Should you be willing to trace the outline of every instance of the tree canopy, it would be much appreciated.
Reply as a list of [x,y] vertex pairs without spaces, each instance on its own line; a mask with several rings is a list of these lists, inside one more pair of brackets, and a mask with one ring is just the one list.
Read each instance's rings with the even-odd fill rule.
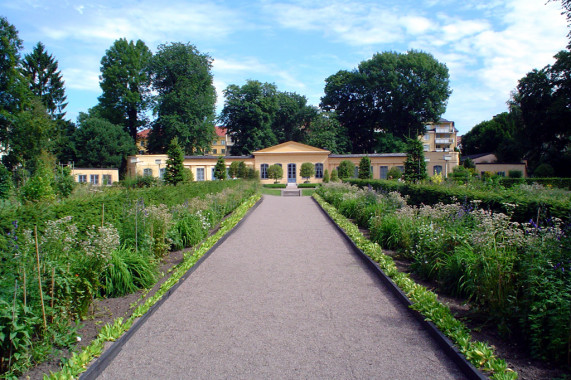
[[372,152],[375,148],[376,134],[388,132],[401,139],[408,136],[416,136],[424,131],[426,122],[436,122],[445,111],[448,98],[451,93],[449,86],[449,76],[447,67],[428,53],[412,50],[404,54],[393,52],[377,53],[370,59],[359,64],[358,68],[352,71],[342,70],[326,79],[325,95],[321,100],[321,107],[326,110],[333,110],[338,114],[339,120],[347,129],[348,135],[353,144],[353,152]]
[[151,52],[144,42],[140,40],[127,42],[124,37],[115,41],[105,54],[101,60],[101,67],[100,86],[103,92],[99,99],[100,112],[102,116],[112,123],[123,126],[135,142],[138,129],[146,125],[147,121],[144,113],[149,107],[151,98],[150,93],[150,83],[147,68],[148,63],[152,56]]
[[312,120],[306,130],[304,138],[304,143],[313,146],[328,150],[335,154],[341,154],[350,153],[351,149],[350,150],[351,143],[348,139],[346,129],[339,122],[335,113],[333,112],[320,112]]
[[211,71],[212,63],[212,58],[206,54],[201,53],[191,44],[174,43],[160,45],[157,52],[150,61],[149,68],[153,90],[158,94],[156,100],[155,111],[157,118],[153,124],[149,137],[149,151],[156,153],[164,152],[168,144],[175,136],[179,138],[179,143],[186,154],[202,154],[209,150],[215,134],[214,128],[216,95]]
[[26,55],[22,63],[22,70],[28,81],[31,92],[41,100],[47,110],[54,119],[62,119],[65,115],[64,108],[67,107],[64,83],[61,72],[58,69],[58,63],[53,56],[48,53],[42,43],[38,42],[31,53]]

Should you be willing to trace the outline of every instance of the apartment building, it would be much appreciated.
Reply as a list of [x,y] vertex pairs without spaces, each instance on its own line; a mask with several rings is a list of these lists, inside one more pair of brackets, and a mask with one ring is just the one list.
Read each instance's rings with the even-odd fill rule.
[[458,144],[458,137],[457,135],[458,131],[455,127],[453,121],[449,121],[441,118],[438,123],[431,123],[426,125],[426,131],[424,135],[419,137],[423,144],[425,152],[454,152],[454,151]]

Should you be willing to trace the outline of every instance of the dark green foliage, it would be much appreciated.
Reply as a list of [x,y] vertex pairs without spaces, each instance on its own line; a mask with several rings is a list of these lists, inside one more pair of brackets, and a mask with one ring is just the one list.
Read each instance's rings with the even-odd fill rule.
[[314,165],[310,162],[303,162],[301,166],[300,171],[300,175],[301,177],[306,179],[307,180],[315,174],[315,169]]
[[128,42],[124,37],[115,41],[101,60],[101,78],[100,86],[103,94],[99,97],[99,109],[102,117],[114,124],[122,126],[135,142],[136,140],[137,130],[145,125],[147,121],[144,113],[149,108],[151,99],[149,75],[146,69],[152,53],[142,40],[137,40],[136,44],[132,40]]
[[248,177],[248,169],[244,161],[239,161],[238,168],[238,178],[244,178],[244,179]]
[[274,164],[275,165],[271,165],[268,169],[268,176],[270,179],[274,179],[275,183],[276,183],[281,179],[283,178],[283,169],[280,165]]
[[468,158],[466,158],[463,162],[463,166],[468,169],[475,169],[476,167],[472,159]]
[[206,54],[200,53],[192,44],[173,43],[166,45],[159,45],[157,53],[150,59],[149,68],[153,90],[158,93],[155,111],[157,118],[153,124],[149,137],[149,149],[151,153],[161,153],[165,151],[169,143],[174,137],[178,137],[179,143],[186,154],[202,154],[210,150],[212,141],[215,135],[214,127],[216,94],[211,71],[212,63],[212,58]]
[[335,112],[321,112],[313,119],[307,129],[304,141],[308,145],[328,150],[334,154],[343,154],[350,153],[351,149],[351,144],[347,136],[347,132],[337,119]]
[[452,173],[449,174],[449,177],[459,183],[465,183],[469,180],[472,175],[472,174],[469,169],[466,168],[462,166],[456,166],[455,168],[454,166]]
[[276,92],[276,108],[273,113],[272,118],[272,130],[276,137],[278,143],[290,141],[302,141],[307,127],[317,114],[317,109],[307,105],[307,98],[296,93],[282,92]]
[[424,131],[425,122],[438,120],[445,110],[447,100],[450,94],[448,69],[427,53],[411,50],[404,54],[389,52],[375,54],[372,58],[359,64],[358,68],[352,71],[342,70],[326,79],[325,95],[321,100],[321,107],[326,110],[333,110],[337,113],[339,120],[347,129],[348,136],[352,144],[353,153],[368,153],[373,151],[377,142],[376,135],[380,133],[390,133],[399,139],[408,136],[416,136]]
[[320,185],[316,183],[301,183],[296,185],[298,186],[296,187],[301,188],[316,188]]
[[427,178],[426,165],[424,154],[424,149],[421,141],[415,138],[407,139],[407,145],[404,177],[405,181],[410,182],[417,182],[423,180]]
[[359,165],[359,173],[358,178],[363,179],[371,179],[372,177],[371,166],[371,162],[369,157],[366,156],[361,158]]
[[392,179],[394,180],[399,179],[401,178],[403,174],[399,168],[395,166],[394,166],[388,171],[387,175],[387,179]]
[[330,181],[333,182],[337,182],[339,179],[337,169],[333,169],[331,173],[331,176]]
[[215,166],[214,173],[215,178],[220,180],[224,180],[227,178],[226,167],[225,161],[223,157],[219,157]]
[[343,160],[339,165],[337,175],[338,173],[338,178],[342,179],[353,178],[355,175],[355,166],[352,161],[347,160]]
[[65,115],[64,109],[67,105],[64,84],[61,73],[58,69],[58,63],[53,56],[48,54],[43,44],[39,41],[31,53],[26,55],[22,63],[22,70],[28,81],[32,93],[41,100],[49,114],[55,119],[62,119]]
[[520,170],[510,170],[508,173],[508,177],[511,178],[523,178],[523,172]]
[[54,200],[56,191],[55,188],[55,179],[53,169],[55,165],[54,157],[45,152],[35,160],[35,168],[34,173],[30,179],[22,186],[21,190],[22,198],[26,201],[32,202]]
[[534,171],[533,172],[533,177],[542,178],[554,177],[555,172],[552,166],[551,165],[547,163],[543,163],[536,167]]
[[536,183],[545,186],[564,189],[571,190],[571,178],[500,178],[500,185],[507,187],[511,187],[517,184],[522,184],[524,183],[530,185]]
[[374,150],[375,152],[386,153],[403,153],[406,149],[406,145],[405,141],[401,138],[395,136],[389,132],[382,132],[377,134],[376,139],[376,144]]
[[13,184],[12,183],[12,175],[4,165],[0,163],[0,199],[6,199],[10,196],[12,189]]
[[126,156],[136,154],[136,147],[134,141],[124,129],[119,125],[113,124],[97,115],[88,115],[81,112],[78,118],[79,127],[74,133],[73,138],[76,154],[76,167],[99,168],[122,168],[125,164]]
[[328,183],[330,182],[330,178],[329,171],[328,169],[325,169],[323,177],[323,183]]
[[177,185],[185,180],[184,175],[184,153],[178,142],[178,138],[174,137],[171,141],[167,153],[168,157],[165,170],[164,179],[165,183],[172,185]]
[[264,184],[263,187],[268,188],[285,188],[288,186],[285,184],[273,183],[275,184]]
[[233,161],[230,165],[228,173],[230,177],[231,178],[233,179],[238,178],[239,172],[239,168],[240,164],[239,161]]
[[120,248],[112,253],[109,261],[109,265],[107,265],[101,275],[100,282],[102,285],[102,292],[105,297],[120,297],[134,292],[138,290],[152,287],[156,280],[157,264],[153,258],[142,252],[137,252],[128,248]]
[[63,167],[61,166],[57,166],[55,176],[55,189],[58,195],[64,198],[69,196],[77,184],[74,180],[73,176],[71,174],[71,168],[68,166]]

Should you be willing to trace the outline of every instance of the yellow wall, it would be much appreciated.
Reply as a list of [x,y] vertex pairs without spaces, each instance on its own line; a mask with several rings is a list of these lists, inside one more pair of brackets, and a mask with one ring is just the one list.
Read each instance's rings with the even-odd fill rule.
[[[297,153],[293,154],[283,153],[269,153],[265,154],[257,154],[255,158],[255,170],[261,173],[261,164],[267,164],[270,166],[278,163],[282,165],[283,173],[283,178],[278,182],[283,183],[287,183],[288,179],[288,164],[296,164],[296,183],[302,183],[306,180],[300,176],[301,166],[304,162],[310,162],[314,165],[320,163],[324,164],[324,169],[328,167],[326,165],[328,154],[320,153],[315,154],[303,153]],[[265,184],[274,183],[274,179],[261,179],[261,183]],[[310,182],[317,183],[322,181],[322,179],[317,179],[314,177],[310,177]]]
[[476,173],[480,175],[484,172],[490,172],[496,174],[499,172],[503,172],[506,178],[509,176],[509,170],[517,170],[522,172],[524,178],[528,177],[527,176],[526,165],[525,163],[517,164],[512,164],[490,163],[475,163],[476,169]]
[[106,168],[102,169],[98,168],[74,168],[71,173],[75,181],[79,183],[80,175],[85,175],[86,183],[91,184],[91,176],[98,176],[97,181],[94,185],[99,186],[103,185],[103,175],[111,176],[111,183],[106,183],[106,185],[111,185],[111,184],[119,181],[119,169],[110,169]]

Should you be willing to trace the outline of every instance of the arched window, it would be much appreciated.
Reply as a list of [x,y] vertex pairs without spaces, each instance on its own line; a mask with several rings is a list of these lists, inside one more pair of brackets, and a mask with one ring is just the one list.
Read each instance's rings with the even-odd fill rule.
[[433,173],[434,175],[439,174],[441,174],[443,170],[441,165],[435,165],[433,169]]
[[268,179],[268,172],[267,174],[268,166],[270,165],[266,164],[261,164],[260,171],[261,180],[262,179]]
[[315,166],[315,178],[323,178],[323,163],[316,163]]

